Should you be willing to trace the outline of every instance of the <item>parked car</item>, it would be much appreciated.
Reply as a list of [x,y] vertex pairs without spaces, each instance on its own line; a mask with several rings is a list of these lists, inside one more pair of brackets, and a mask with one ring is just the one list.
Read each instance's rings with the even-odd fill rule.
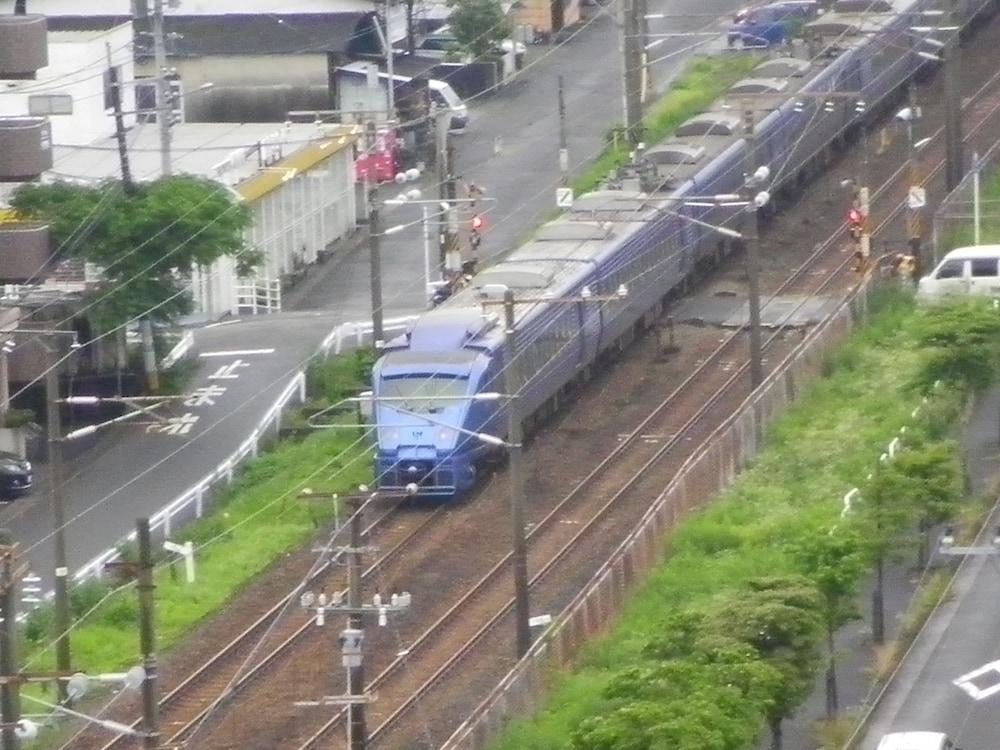
[[734,17],[734,24],[729,30],[727,37],[729,46],[755,47],[764,48],[785,42],[794,28],[801,25],[817,16],[819,11],[818,4],[815,0],[782,0],[784,1],[740,10]]
[[0,499],[11,500],[27,493],[31,490],[33,477],[31,463],[16,454],[0,451]]
[[[416,45],[415,52],[420,57],[445,58],[451,53],[461,53],[461,46],[457,39],[451,32],[449,26],[443,26],[433,33],[426,36]],[[527,50],[525,44],[509,39],[504,39],[495,51],[499,54],[503,54],[513,50],[515,54],[517,67],[521,68]]]
[[930,301],[959,296],[982,296],[996,298],[1000,297],[1000,245],[984,245],[982,246],[958,248],[946,254],[932,272],[919,280],[917,298],[923,301]]

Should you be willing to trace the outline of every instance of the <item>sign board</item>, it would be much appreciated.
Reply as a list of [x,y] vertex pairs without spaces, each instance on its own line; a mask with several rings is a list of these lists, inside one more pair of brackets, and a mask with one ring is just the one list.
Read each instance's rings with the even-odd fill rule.
[[909,209],[919,209],[926,206],[926,191],[923,187],[917,186],[910,186],[907,201],[907,205]]
[[562,208],[572,208],[574,196],[572,188],[556,188],[556,206]]

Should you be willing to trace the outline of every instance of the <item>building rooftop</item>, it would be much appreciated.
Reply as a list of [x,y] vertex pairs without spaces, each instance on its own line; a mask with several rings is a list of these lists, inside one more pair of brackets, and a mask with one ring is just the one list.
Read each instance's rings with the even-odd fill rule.
[[[171,154],[174,173],[195,175],[218,180],[232,187],[251,200],[268,192],[297,171],[304,171],[331,155],[354,144],[358,132],[355,126],[331,125],[258,123],[239,124],[225,123],[184,123],[172,127]],[[46,175],[57,178],[92,182],[120,178],[120,164],[116,139],[108,138],[87,146],[55,146],[53,169]],[[131,171],[136,181],[155,179],[160,173],[159,131],[155,125],[138,126],[127,133]]]

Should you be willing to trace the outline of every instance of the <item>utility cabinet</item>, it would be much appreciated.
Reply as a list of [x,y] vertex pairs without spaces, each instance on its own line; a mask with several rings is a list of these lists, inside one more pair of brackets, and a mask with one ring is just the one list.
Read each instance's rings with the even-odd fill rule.
[[30,222],[0,222],[0,283],[22,283],[38,280],[40,274],[50,259],[50,235],[48,225]]

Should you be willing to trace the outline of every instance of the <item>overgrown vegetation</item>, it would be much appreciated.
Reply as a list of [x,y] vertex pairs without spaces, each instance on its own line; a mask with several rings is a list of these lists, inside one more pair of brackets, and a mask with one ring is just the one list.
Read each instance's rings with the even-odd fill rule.
[[[647,142],[652,145],[670,135],[684,121],[705,109],[729,87],[760,63],[760,59],[747,53],[699,58],[677,77],[666,94],[650,107],[643,119]],[[607,138],[608,144],[604,151],[587,170],[572,181],[572,187],[578,195],[592,190],[614,170],[628,162],[630,148],[622,133],[622,128],[618,126],[610,130]]]
[[[280,556],[306,543],[336,512],[331,502],[299,500],[297,493],[306,487],[319,491],[347,491],[370,478],[370,461],[358,430],[320,430],[300,442],[284,441],[265,454],[247,464],[231,487],[217,495],[212,512],[174,536],[177,541],[192,540],[196,546],[197,581],[189,585],[166,566],[157,571],[157,641],[167,650],[189,635],[193,626],[217,609]],[[72,633],[73,662],[92,672],[114,672],[136,664],[138,650],[136,594],[132,589],[111,595]],[[372,358],[368,352],[355,352],[309,368],[310,392],[316,399],[334,401],[365,386]],[[46,606],[31,613],[22,629],[22,654],[27,654],[33,669],[51,667],[55,656],[47,647],[52,637],[52,609]],[[72,610],[78,619],[95,607],[112,590],[109,583],[87,582],[72,591]]]
[[[497,745],[496,749],[652,750],[659,747],[734,750],[751,746],[764,727],[770,727],[773,747],[781,747],[781,723],[811,691],[815,676],[826,669],[827,709],[832,718],[839,712],[832,633],[844,622],[860,616],[854,605],[861,580],[881,560],[910,553],[922,546],[916,532],[957,514],[962,492],[957,447],[948,435],[970,390],[991,379],[970,372],[968,362],[996,364],[1000,338],[982,333],[1000,320],[1000,311],[973,301],[915,312],[909,299],[893,295],[876,318],[827,361],[827,376],[769,430],[769,447],[727,492],[699,514],[683,523],[669,540],[669,557],[634,595],[614,632],[584,650],[575,673],[558,677],[547,708],[536,718],[516,724]],[[907,427],[900,453],[880,467],[878,457],[903,425]],[[862,499],[841,518],[843,494],[860,485]],[[937,584],[914,616],[927,615],[927,601],[941,597]],[[911,413],[915,404],[934,392],[915,419]],[[943,375],[948,379],[936,388],[928,385]]]

